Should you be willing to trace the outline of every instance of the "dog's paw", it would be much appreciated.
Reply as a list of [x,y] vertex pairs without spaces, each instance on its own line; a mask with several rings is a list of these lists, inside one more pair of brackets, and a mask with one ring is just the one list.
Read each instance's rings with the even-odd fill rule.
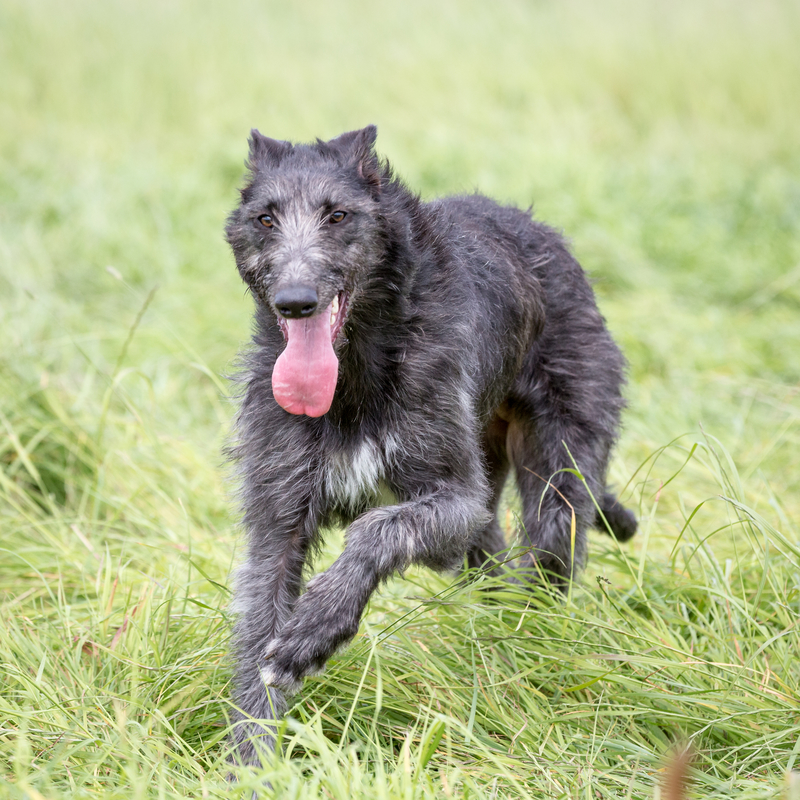
[[[293,694],[299,690],[305,677],[323,672],[327,655],[317,646],[309,646],[309,642],[281,636],[271,642],[265,652],[263,665],[260,672],[265,685],[279,689],[285,694]],[[317,641],[314,645],[320,645]]]
[[267,685],[279,688],[286,692],[297,691],[305,677],[322,671],[328,659],[358,632],[358,619],[330,608],[320,610],[310,603],[300,603],[294,615],[277,636],[266,646],[261,667],[261,675]]
[[273,664],[272,660],[267,660],[266,664],[260,667],[260,674],[263,682],[266,687],[278,689],[285,695],[290,695],[296,693],[302,687],[302,677],[298,678],[293,675],[290,671],[280,669],[277,664]]

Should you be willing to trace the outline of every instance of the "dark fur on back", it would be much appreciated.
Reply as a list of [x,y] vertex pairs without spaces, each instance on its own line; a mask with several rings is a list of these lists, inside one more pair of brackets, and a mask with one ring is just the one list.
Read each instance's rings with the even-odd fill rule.
[[[283,697],[354,635],[369,596],[382,580],[416,562],[438,570],[487,565],[507,546],[496,518],[499,495],[512,469],[523,503],[523,566],[562,589],[585,558],[587,526],[595,524],[625,540],[635,533],[636,521],[605,489],[606,470],[622,407],[623,359],[606,328],[585,275],[558,233],[521,212],[478,195],[446,198],[426,204],[408,190],[374,153],[374,126],[325,142],[297,146],[252,133],[249,181],[226,229],[240,273],[256,300],[254,346],[248,351],[235,455],[241,470],[248,553],[237,579],[235,644],[239,758],[255,764],[260,748],[272,746],[270,729],[253,720],[275,719],[286,709]],[[337,297],[347,298],[347,317],[334,345],[339,361],[338,381],[329,411],[318,418],[287,413],[274,399],[271,382],[276,359],[285,346],[275,295],[298,285],[313,287],[323,310]],[[303,572],[321,527],[333,520],[349,524],[344,551],[328,571],[316,576],[301,595]],[[330,224],[337,209],[347,213],[342,224]],[[269,213],[270,228],[259,221]]]

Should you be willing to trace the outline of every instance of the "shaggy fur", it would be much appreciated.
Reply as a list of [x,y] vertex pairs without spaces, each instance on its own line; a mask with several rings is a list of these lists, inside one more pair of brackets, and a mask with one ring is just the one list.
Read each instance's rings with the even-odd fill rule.
[[[557,232],[531,219],[529,214],[478,195],[452,197],[425,203],[407,189],[373,150],[376,132],[374,125],[327,142],[296,146],[251,132],[248,181],[226,230],[240,273],[256,300],[253,346],[247,354],[235,457],[241,470],[248,552],[237,579],[235,644],[238,757],[245,763],[257,763],[260,750],[273,746],[271,729],[257,720],[276,720],[286,708],[284,697],[355,635],[364,607],[379,583],[414,563],[441,570],[497,564],[492,558],[508,547],[495,517],[500,493],[512,469],[523,501],[523,566],[562,589],[585,558],[587,526],[594,524],[625,540],[635,533],[636,519],[605,491],[606,469],[619,424],[624,361],[606,328],[585,275]],[[274,365],[285,346],[287,318],[328,313],[342,303],[334,345],[339,379],[328,411],[320,416],[289,413],[276,402],[272,384]],[[320,527],[340,520],[349,525],[343,554],[301,592],[304,568],[318,540]],[[311,305],[284,303],[286,298],[306,298]]]

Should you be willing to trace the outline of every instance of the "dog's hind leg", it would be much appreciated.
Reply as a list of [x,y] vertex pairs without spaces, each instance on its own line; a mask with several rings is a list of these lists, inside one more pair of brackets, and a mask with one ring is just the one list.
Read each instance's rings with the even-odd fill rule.
[[499,574],[501,567],[498,560],[507,549],[508,545],[497,517],[499,503],[509,473],[510,465],[506,449],[508,422],[497,415],[490,424],[483,438],[483,450],[486,462],[490,496],[488,509],[492,516],[487,525],[478,531],[466,559],[468,568],[480,568],[493,574]]
[[514,466],[523,510],[522,544],[529,549],[521,560],[521,567],[543,575],[553,585],[563,590],[584,561],[586,550],[586,528],[595,521],[596,513],[594,502],[586,486],[575,473],[576,467],[599,503],[602,496],[608,445],[587,440],[587,430],[572,424],[566,416],[555,414],[548,417],[516,413],[510,422],[508,434],[509,455]]

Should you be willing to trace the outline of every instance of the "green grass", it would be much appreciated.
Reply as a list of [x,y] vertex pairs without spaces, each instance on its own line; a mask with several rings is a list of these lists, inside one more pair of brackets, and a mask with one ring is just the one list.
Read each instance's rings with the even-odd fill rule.
[[[789,0],[652,3],[524,0],[424,3],[131,0],[0,0],[0,487],[0,799],[238,797],[267,777],[280,798],[654,798],[673,745],[691,742],[695,797],[798,797],[800,758],[800,60],[800,7]],[[476,189],[527,207],[565,231],[594,279],[603,311],[630,361],[629,410],[610,477],[641,517],[641,532],[628,547],[594,535],[587,569],[563,606],[479,581],[459,583],[418,570],[390,583],[374,598],[356,641],[300,692],[283,733],[284,756],[232,787],[225,783],[229,574],[238,557],[234,493],[221,454],[233,411],[226,378],[249,331],[250,306],[221,235],[224,218],[236,199],[250,126],[280,138],[328,137],[377,122],[380,149],[424,196]]]

